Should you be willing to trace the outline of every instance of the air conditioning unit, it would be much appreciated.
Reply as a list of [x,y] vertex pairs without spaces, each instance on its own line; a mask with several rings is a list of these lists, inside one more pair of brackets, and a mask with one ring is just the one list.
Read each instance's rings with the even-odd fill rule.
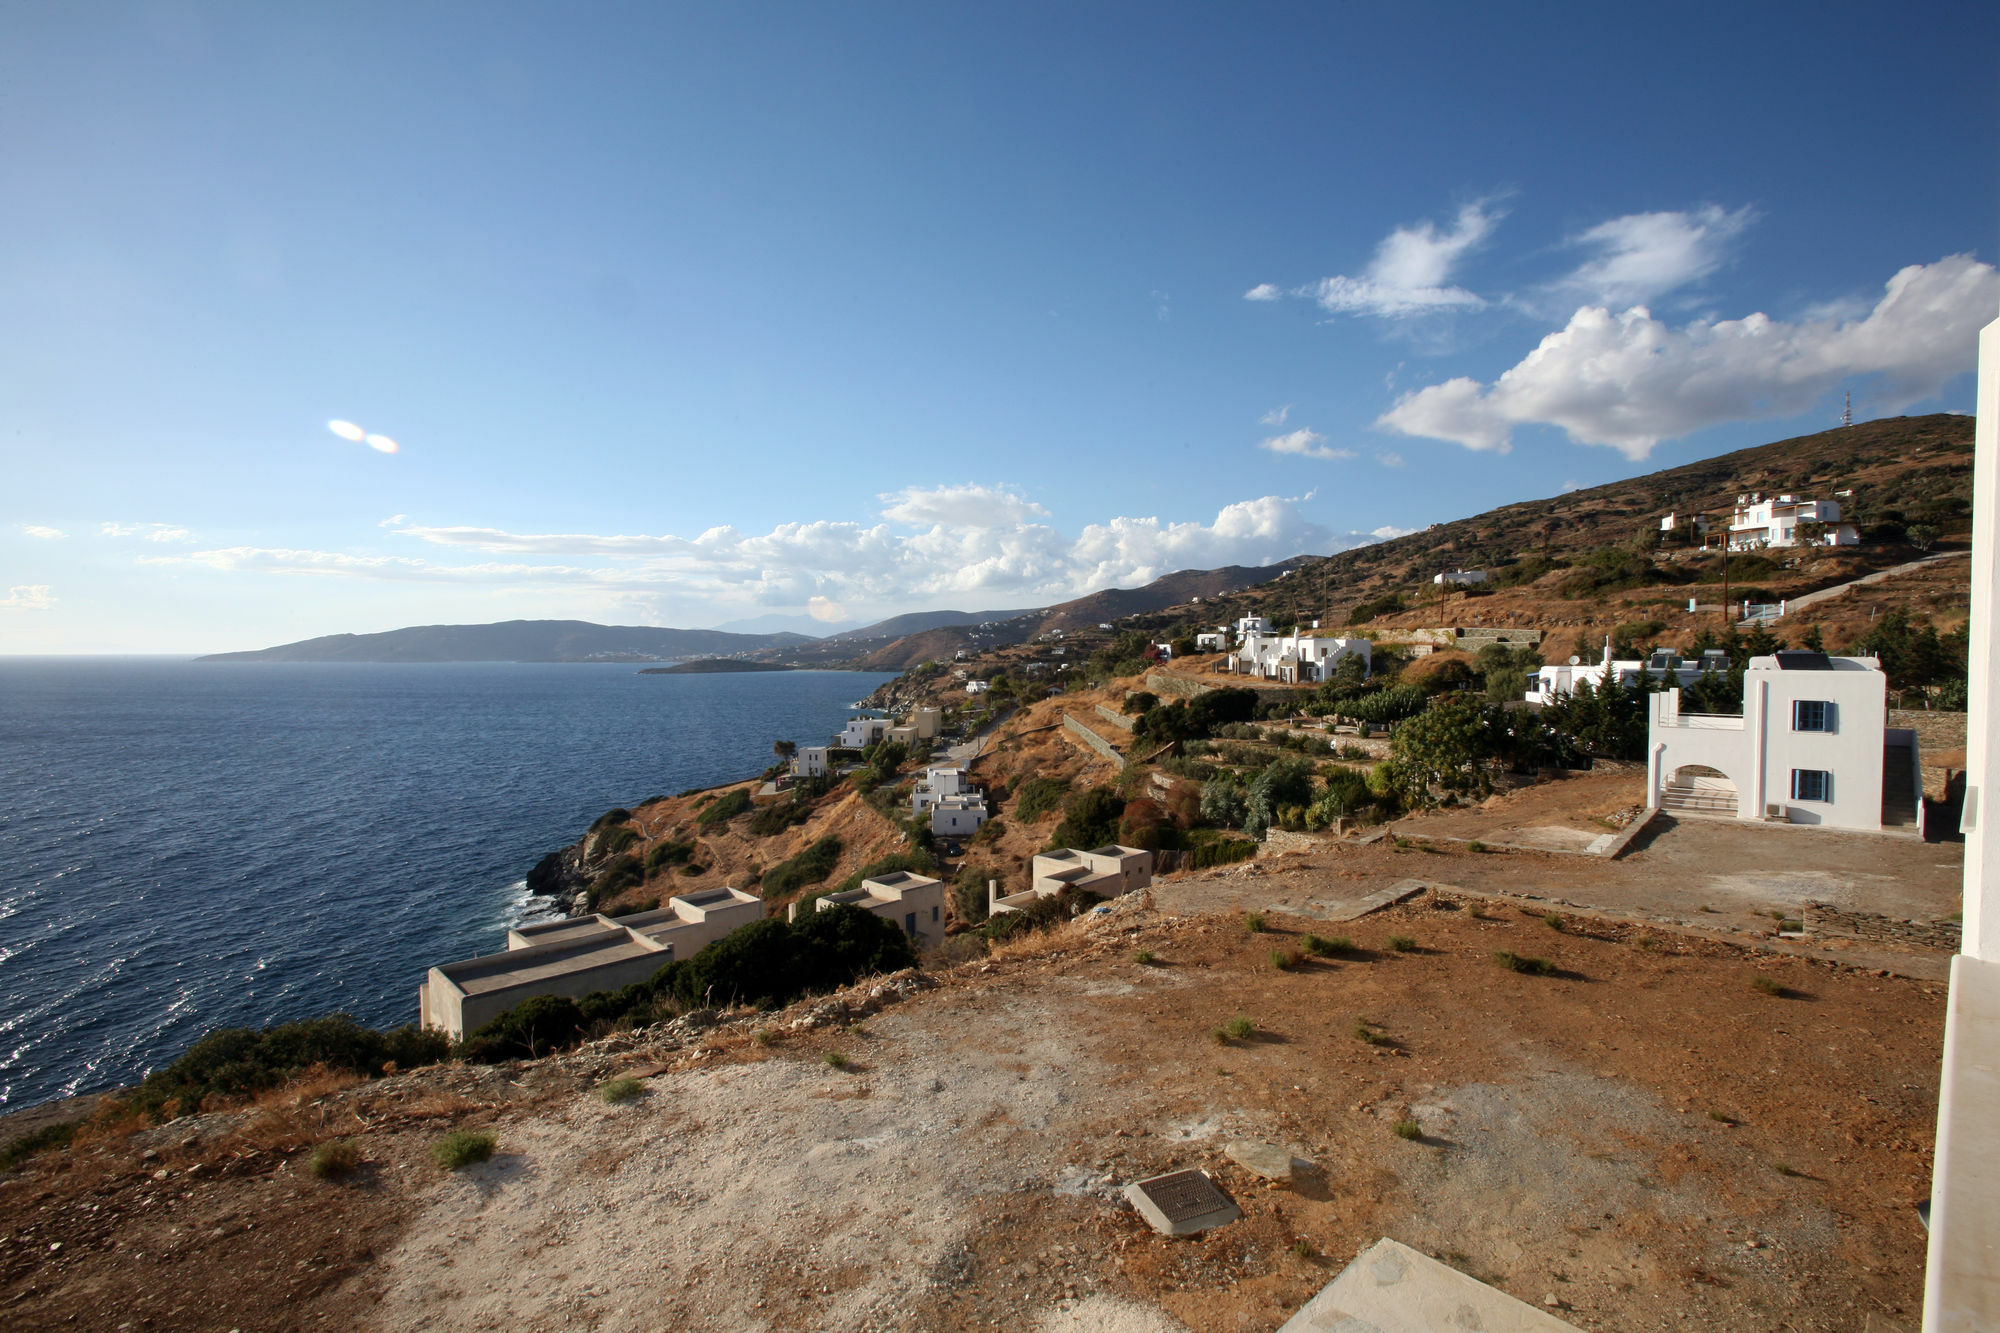
[[1788,808],[1782,804],[1766,804],[1766,819],[1771,821],[1784,822],[1790,822]]

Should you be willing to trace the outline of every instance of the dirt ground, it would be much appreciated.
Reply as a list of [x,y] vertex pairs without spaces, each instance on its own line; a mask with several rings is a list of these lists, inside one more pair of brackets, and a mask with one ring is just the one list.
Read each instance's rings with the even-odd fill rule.
[[[1517,910],[1477,917],[1428,895],[1341,927],[1355,947],[1333,958],[1273,967],[1315,921],[1274,915],[1254,934],[1237,915],[1182,916],[1135,894],[1114,909],[959,969],[872,1016],[861,993],[772,1016],[745,1015],[691,1036],[686,1023],[521,1067],[419,1071],[344,1090],[311,1088],[253,1113],[204,1117],[39,1158],[0,1182],[0,1306],[9,1328],[278,1329],[1273,1329],[1366,1244],[1393,1235],[1584,1328],[1860,1329],[1914,1320],[1925,1238],[1912,1208],[1927,1192],[1942,1005],[1941,987],[1576,917],[1560,932]],[[1212,1170],[1246,1217],[1196,1240],[1154,1236],[1119,1198],[1128,1181],[1186,1165]],[[1223,1155],[1239,1136],[1280,1143],[1317,1166],[1288,1187],[1264,1186]],[[454,1176],[424,1158],[436,1135],[462,1125],[498,1134],[496,1158]],[[307,1144],[341,1134],[361,1142],[368,1165],[345,1185],[304,1173]],[[588,1090],[621,1067],[653,1074],[637,1103],[608,1108]],[[1554,976],[1519,975],[1494,964],[1496,950],[1550,959]],[[1218,1041],[1215,1028],[1239,1013],[1255,1025],[1248,1040]]]

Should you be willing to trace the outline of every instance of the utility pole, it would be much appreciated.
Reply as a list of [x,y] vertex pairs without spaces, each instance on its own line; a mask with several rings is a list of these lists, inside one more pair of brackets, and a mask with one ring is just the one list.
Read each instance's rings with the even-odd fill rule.
[[1852,425],[1851,402],[1851,390],[1846,390],[1844,396],[1844,409],[1841,424],[1844,428]]

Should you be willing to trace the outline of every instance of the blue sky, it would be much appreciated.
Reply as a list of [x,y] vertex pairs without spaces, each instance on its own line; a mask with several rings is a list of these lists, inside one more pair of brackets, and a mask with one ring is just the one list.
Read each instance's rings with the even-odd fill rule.
[[[1862,416],[1969,408],[1974,330],[2000,311],[1998,14],[1987,6],[1681,6],[1644,13],[1488,6],[284,5],[39,3],[0,8],[0,651],[211,651],[408,624],[549,616],[699,626],[776,616],[836,626],[912,609],[1030,606],[1175,570],[1314,552],[1833,424],[1845,388]],[[343,420],[398,442],[391,455],[331,432]]]

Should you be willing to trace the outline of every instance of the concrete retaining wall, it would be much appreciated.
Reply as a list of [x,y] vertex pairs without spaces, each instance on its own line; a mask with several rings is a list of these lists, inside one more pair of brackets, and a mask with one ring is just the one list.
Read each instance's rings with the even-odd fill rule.
[[1071,715],[1064,713],[1063,726],[1081,738],[1092,749],[1112,762],[1121,771],[1126,765],[1125,757],[1107,740]]
[[1946,920],[1905,920],[1874,913],[1841,910],[1828,903],[1807,901],[1801,918],[1808,935],[1834,935],[1871,941],[1901,944],[1956,954],[1960,946],[1961,928],[1958,922]]
[[1147,688],[1157,694],[1188,698],[1192,698],[1208,692],[1215,687],[1182,677],[1158,672],[1149,672],[1145,678]]
[[1105,705],[1097,704],[1094,710],[1107,721],[1123,730],[1129,732],[1135,729],[1136,720]]

